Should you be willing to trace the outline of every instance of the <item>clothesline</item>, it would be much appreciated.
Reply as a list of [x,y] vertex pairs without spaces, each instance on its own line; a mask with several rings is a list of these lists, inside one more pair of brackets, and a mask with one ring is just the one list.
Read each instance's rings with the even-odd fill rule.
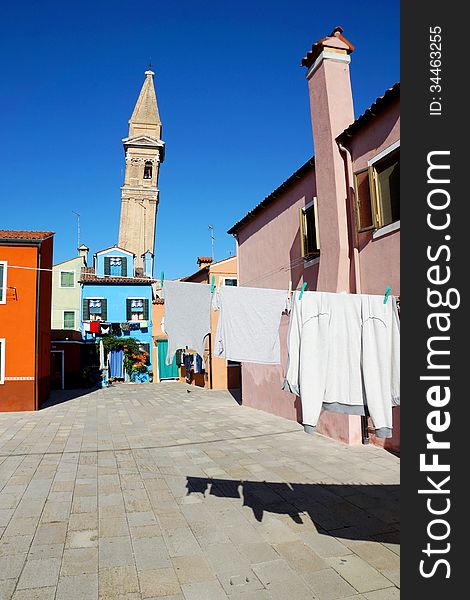
[[[158,280],[147,277],[124,276],[118,275],[120,276],[112,275],[107,275],[87,274],[87,273],[83,276],[92,275],[96,278],[102,279],[106,279],[112,277],[117,277],[120,279],[129,279],[135,281],[135,280],[144,281],[148,283],[156,283]],[[14,265],[7,264],[7,269],[11,268],[28,270],[37,271],[54,272],[54,269],[42,268],[24,266]]]

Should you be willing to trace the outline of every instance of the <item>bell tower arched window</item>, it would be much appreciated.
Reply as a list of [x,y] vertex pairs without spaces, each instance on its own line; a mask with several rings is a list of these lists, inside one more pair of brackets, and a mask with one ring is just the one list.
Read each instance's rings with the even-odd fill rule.
[[144,169],[144,173],[143,178],[146,179],[151,179],[152,177],[152,162],[150,161],[146,161],[145,164]]

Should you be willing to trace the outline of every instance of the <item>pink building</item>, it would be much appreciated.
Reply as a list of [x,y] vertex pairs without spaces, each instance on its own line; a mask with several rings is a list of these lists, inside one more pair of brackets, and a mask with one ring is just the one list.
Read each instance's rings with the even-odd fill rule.
[[[399,270],[399,149],[400,139],[399,84],[395,84],[355,121],[349,69],[350,57],[355,47],[343,37],[341,28],[336,28],[330,35],[315,43],[301,63],[307,68],[307,74],[315,152],[314,156],[228,231],[236,237],[240,286],[287,289],[290,280],[295,290],[307,281],[309,290],[356,293],[383,294],[389,285],[394,295],[400,295]],[[271,366],[245,363],[242,368],[243,404],[298,421],[302,419],[299,398],[281,389],[284,374],[282,366]],[[323,412],[316,431],[351,444],[362,443],[362,417]],[[394,437],[385,441],[385,446],[393,451],[399,451],[399,409],[395,409]],[[283,366],[287,361],[286,337],[288,321],[284,316],[280,328]]]

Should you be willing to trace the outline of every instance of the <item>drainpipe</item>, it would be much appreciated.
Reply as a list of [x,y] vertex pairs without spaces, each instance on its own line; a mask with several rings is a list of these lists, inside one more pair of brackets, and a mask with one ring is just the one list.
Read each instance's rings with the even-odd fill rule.
[[36,298],[36,329],[35,352],[35,395],[34,399],[35,405],[34,409],[38,411],[39,405],[39,348],[40,326],[40,296],[41,270],[41,259],[42,241],[40,241],[38,246],[37,267]]
[[353,263],[355,278],[355,293],[361,293],[361,286],[360,263],[359,251],[355,242],[357,237],[355,229],[353,226],[355,222],[353,205],[350,191],[352,187],[353,176],[352,167],[352,160],[349,148],[347,148],[337,139],[336,141],[340,151],[344,158],[346,184],[348,192],[348,200],[350,200],[349,212],[350,216],[352,208],[351,230],[354,236],[352,240],[353,252]]
[[[350,189],[351,191],[353,178],[352,161],[350,150],[346,147],[338,140],[336,140],[340,151],[344,158],[346,184],[348,192],[348,200],[350,201],[349,214],[352,212],[351,221],[351,232],[354,237],[352,238],[353,254],[353,263],[355,278],[355,292],[361,294],[361,284],[360,261],[359,251],[356,243],[357,235],[354,225],[355,221],[354,216],[354,209]],[[362,442],[365,446],[369,444],[368,415],[367,406],[365,409],[365,415],[361,417],[361,424]]]

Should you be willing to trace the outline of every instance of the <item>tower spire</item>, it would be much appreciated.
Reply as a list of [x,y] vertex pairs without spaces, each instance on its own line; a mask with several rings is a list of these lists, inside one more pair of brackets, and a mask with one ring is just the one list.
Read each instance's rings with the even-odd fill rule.
[[160,139],[162,128],[154,86],[154,73],[150,67],[145,73],[145,79],[129,122],[129,136],[123,140],[126,162],[126,168],[124,184],[121,189],[121,210],[119,236],[119,246],[136,254],[136,267],[142,269],[144,265],[143,255],[148,252],[154,253],[156,217],[159,198],[158,183],[159,167],[164,158],[164,142]]
[[161,135],[161,124],[154,84],[154,71],[150,67],[145,73],[145,79],[131,117],[129,121],[129,137],[133,137],[145,133],[159,139]]

